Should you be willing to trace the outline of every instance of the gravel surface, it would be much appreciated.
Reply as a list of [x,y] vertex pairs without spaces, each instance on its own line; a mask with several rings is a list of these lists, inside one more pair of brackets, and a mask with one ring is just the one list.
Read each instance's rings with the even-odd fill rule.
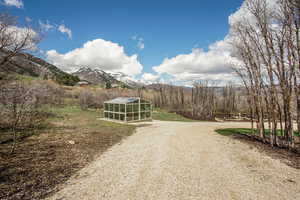
[[300,171],[260,153],[254,148],[228,137],[221,136],[213,131],[217,128],[249,127],[249,123],[177,122],[167,122],[153,121],[151,126],[138,128],[137,133],[125,140],[120,144],[113,147],[73,177],[66,184],[61,186],[61,190],[48,199],[93,200],[146,200],[151,199],[155,200],[218,199],[240,199],[244,200],[251,199],[294,199],[300,199]]

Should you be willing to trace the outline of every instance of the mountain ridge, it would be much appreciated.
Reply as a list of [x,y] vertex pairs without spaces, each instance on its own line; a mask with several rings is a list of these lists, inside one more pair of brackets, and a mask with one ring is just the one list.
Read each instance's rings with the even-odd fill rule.
[[[60,84],[73,86],[79,81],[79,78],[63,71],[54,65],[49,63],[42,59],[28,53],[19,53],[13,57],[7,62],[4,65],[0,66],[0,79],[5,79],[6,76],[12,74],[26,75],[34,77],[39,77],[43,79],[52,79]],[[0,53],[0,59],[6,56],[9,52],[2,50]]]

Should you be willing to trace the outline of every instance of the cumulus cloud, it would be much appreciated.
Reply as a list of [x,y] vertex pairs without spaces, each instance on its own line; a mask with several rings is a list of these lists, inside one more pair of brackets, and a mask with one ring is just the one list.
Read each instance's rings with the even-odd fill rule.
[[4,5],[9,6],[13,6],[19,8],[23,8],[24,4],[23,4],[22,0],[4,0],[3,3]]
[[188,81],[207,80],[222,81],[232,79],[234,75],[231,66],[232,61],[235,59],[231,57],[230,46],[228,43],[228,39],[227,38],[222,41],[217,42],[209,46],[209,50],[205,51],[202,49],[197,48],[193,49],[191,53],[187,54],[181,54],[176,56],[172,58],[165,58],[163,62],[158,66],[153,67],[154,71],[160,74],[166,74],[170,75],[175,78],[175,81]]
[[71,29],[68,28],[63,24],[59,26],[58,29],[61,33],[67,34],[67,35],[69,38],[70,40],[72,37],[72,33]]
[[110,72],[121,72],[131,76],[136,76],[134,75],[140,74],[143,68],[138,59],[138,55],[134,54],[135,55],[128,56],[124,51],[124,47],[120,46],[119,44],[108,41],[101,39],[96,39],[91,41],[86,42],[81,48],[78,48],[64,54],[60,54],[55,50],[51,50],[46,52],[47,59],[53,64],[58,66],[62,69],[66,71],[71,72],[76,70],[80,67],[85,66],[92,68],[96,68],[104,70]]
[[[217,82],[222,82],[233,81],[237,80],[237,75],[232,71],[232,66],[241,63],[238,59],[232,56],[234,53],[232,49],[230,44],[234,37],[230,32],[232,31],[230,29],[228,35],[222,40],[214,43],[210,45],[207,51],[199,48],[194,48],[191,53],[185,54],[180,54],[174,57],[170,58],[165,58],[162,63],[158,66],[154,66],[153,70],[161,75],[164,74],[170,75],[173,79],[175,81],[182,83],[184,83],[201,80],[211,80]],[[255,19],[247,9],[245,1],[238,10],[229,16],[228,21],[231,26],[242,21],[246,20],[250,23],[255,23]],[[269,11],[272,12],[278,9],[277,2],[276,0],[267,0],[267,6]]]
[[144,73],[142,76],[141,81],[144,83],[149,84],[154,83],[159,81],[160,77],[161,76],[150,73]]
[[132,38],[131,39],[137,42],[137,48],[141,50],[143,50],[145,47],[144,39],[141,37],[136,36],[132,36]]

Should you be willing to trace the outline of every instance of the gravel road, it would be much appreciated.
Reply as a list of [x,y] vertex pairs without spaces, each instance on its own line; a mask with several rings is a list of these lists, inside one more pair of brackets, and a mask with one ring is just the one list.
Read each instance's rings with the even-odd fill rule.
[[72,177],[70,181],[63,185],[61,190],[48,199],[93,200],[157,200],[220,199],[240,199],[244,200],[251,199],[278,199],[282,200],[286,199],[293,200],[300,199],[300,171],[290,167],[261,153],[247,145],[231,138],[219,135],[214,132],[215,128],[238,127],[248,127],[249,123],[175,122],[166,122],[154,121],[151,126],[138,128],[137,133],[131,136],[118,145],[114,146],[88,166]]

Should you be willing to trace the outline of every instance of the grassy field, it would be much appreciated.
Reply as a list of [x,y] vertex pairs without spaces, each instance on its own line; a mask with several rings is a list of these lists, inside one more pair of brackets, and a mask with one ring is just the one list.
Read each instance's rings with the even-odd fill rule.
[[[252,130],[248,128],[229,128],[225,129],[217,129],[216,132],[222,135],[227,136],[228,136],[236,134],[243,134],[250,135],[252,134]],[[277,134],[278,136],[282,136],[280,129],[279,131],[278,129]],[[266,129],[268,130],[265,130],[267,135],[271,134],[270,133],[270,130]],[[299,133],[298,132],[294,132],[295,135],[299,135]],[[254,130],[254,133],[258,131],[256,130]]]
[[10,145],[9,143],[0,145],[0,199],[42,199],[50,193],[54,191],[55,186],[64,182],[77,171],[85,166],[110,147],[115,144],[134,133],[135,126],[104,121],[99,120],[101,113],[99,110],[90,110],[82,111],[78,106],[69,106],[63,107],[49,108],[52,114],[43,128],[34,131],[33,135],[20,141],[14,155],[10,156],[7,155]]
[[186,118],[182,116],[175,113],[171,113],[166,111],[166,110],[159,109],[155,109],[152,114],[152,118],[155,120],[168,121],[174,121],[191,122],[199,122],[199,121]]

